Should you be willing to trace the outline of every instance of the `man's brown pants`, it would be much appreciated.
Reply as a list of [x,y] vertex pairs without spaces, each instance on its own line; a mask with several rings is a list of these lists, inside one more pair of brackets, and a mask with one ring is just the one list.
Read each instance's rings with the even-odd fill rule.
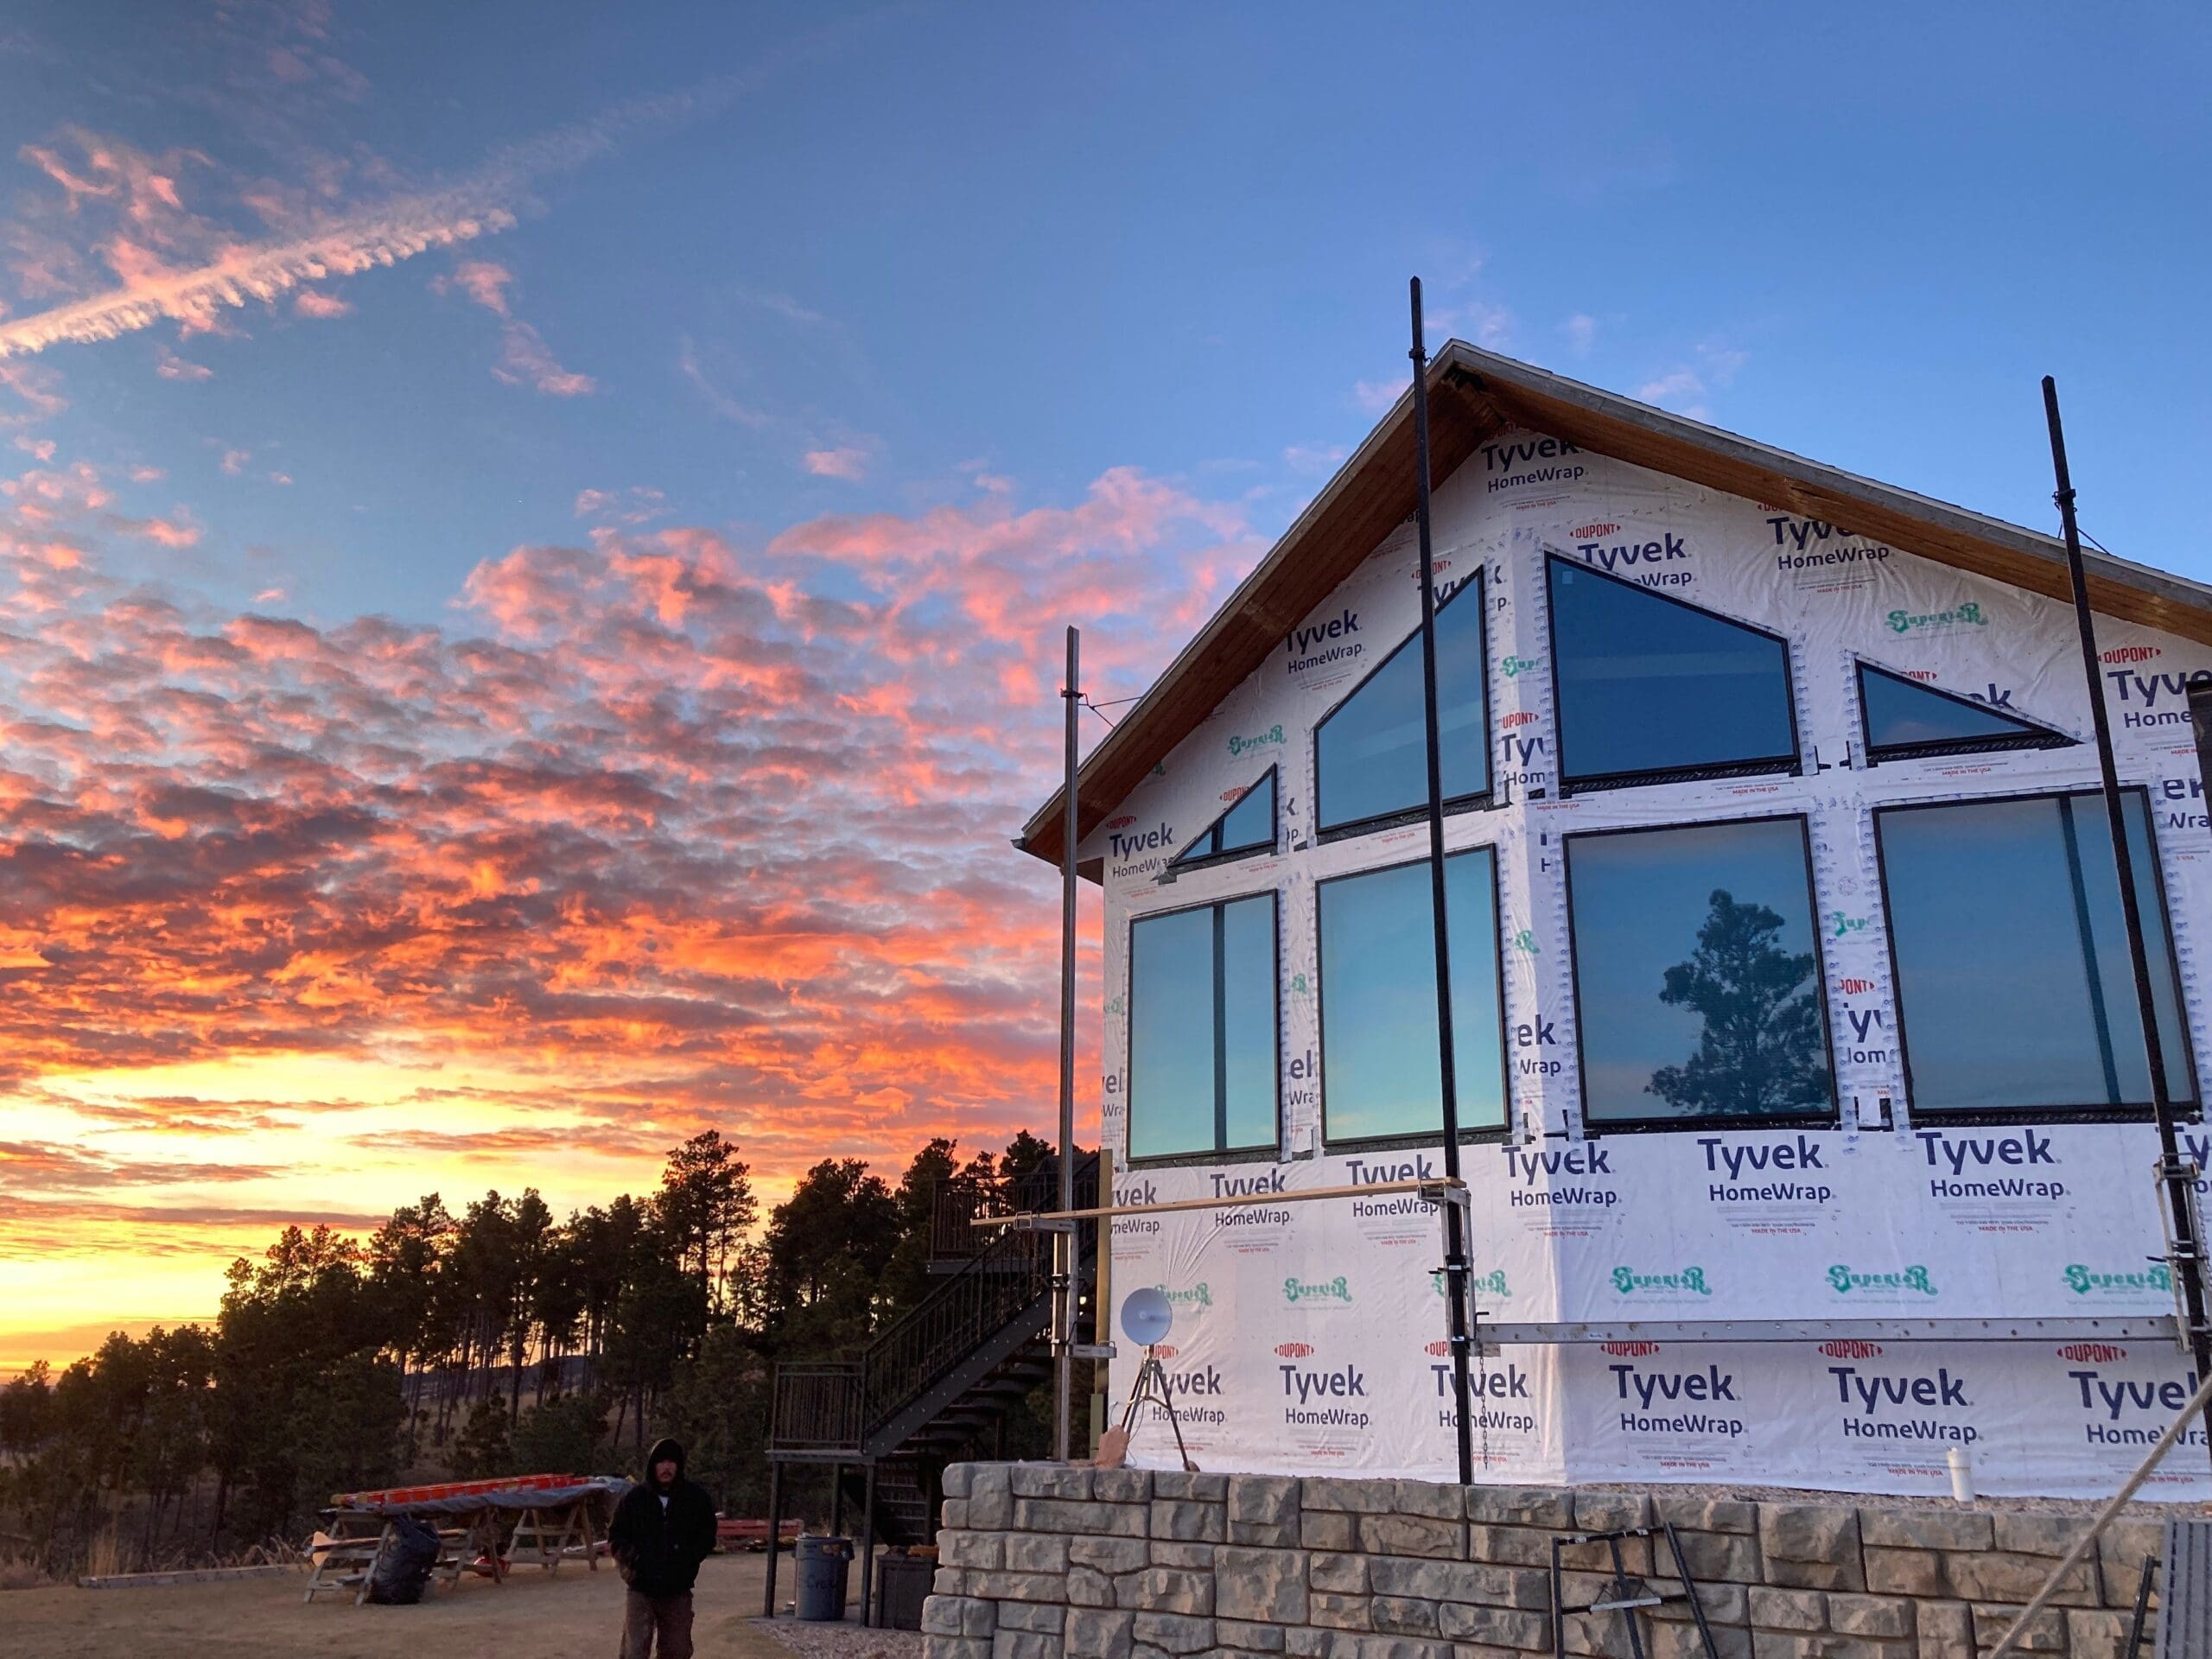
[[693,1606],[691,1592],[653,1598],[632,1589],[626,1592],[621,1659],[693,1659]]

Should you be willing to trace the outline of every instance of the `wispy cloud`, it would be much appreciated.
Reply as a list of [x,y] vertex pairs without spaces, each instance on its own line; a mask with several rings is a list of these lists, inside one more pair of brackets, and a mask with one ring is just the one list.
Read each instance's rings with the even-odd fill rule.
[[213,370],[203,365],[182,358],[164,345],[157,353],[156,372],[161,378],[182,381],[203,381],[213,378]]
[[1577,357],[1586,356],[1594,343],[1599,328],[1598,320],[1590,315],[1579,313],[1569,316],[1560,325],[1560,332],[1565,337],[1570,352]]
[[859,482],[866,474],[869,459],[868,452],[864,448],[849,446],[807,452],[803,458],[805,469],[812,475]]
[[322,320],[340,318],[351,314],[353,308],[350,302],[336,296],[313,289],[302,289],[294,297],[293,308],[296,314],[311,319]]
[[505,384],[531,387],[544,394],[565,397],[589,394],[596,390],[596,381],[590,376],[569,371],[559,363],[536,327],[513,315],[506,293],[517,280],[509,268],[493,261],[473,260],[459,264],[450,276],[440,278],[432,286],[439,292],[458,291],[501,319],[502,353],[492,373]]
[[[403,194],[329,216],[300,232],[261,240],[230,239],[195,264],[173,266],[141,247],[126,261],[106,256],[120,285],[16,320],[0,321],[0,358],[40,352],[57,344],[105,341],[169,318],[193,328],[209,328],[221,311],[274,301],[309,283],[394,264],[432,249],[451,247],[512,227],[528,184],[541,175],[583,164],[643,128],[667,124],[728,101],[739,83],[726,79],[692,92],[627,102],[594,118],[501,151],[473,173],[443,188]],[[121,191],[125,185],[72,172],[49,151],[27,157],[63,190],[71,210],[83,199]],[[181,207],[174,173],[150,170],[159,187],[141,183],[172,207]]]

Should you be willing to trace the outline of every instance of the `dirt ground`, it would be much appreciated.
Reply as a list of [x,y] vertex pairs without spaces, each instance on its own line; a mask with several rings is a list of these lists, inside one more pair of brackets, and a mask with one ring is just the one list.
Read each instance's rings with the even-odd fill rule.
[[[550,1578],[537,1569],[518,1569],[504,1586],[466,1573],[456,1589],[437,1588],[419,1606],[354,1606],[346,1595],[320,1595],[312,1605],[301,1601],[306,1574],[156,1588],[89,1591],[67,1586],[0,1593],[0,1652],[52,1659],[149,1656],[164,1659],[612,1659],[618,1652],[623,1583],[608,1567],[593,1573],[573,1561]],[[766,1557],[741,1554],[710,1558],[703,1566],[695,1596],[696,1649],[702,1659],[791,1659],[793,1649],[759,1624]],[[915,1636],[779,1621],[777,1629],[799,1637],[804,1652],[868,1659],[900,1659],[920,1649]],[[779,1567],[779,1600],[790,1599],[791,1563],[787,1554]]]

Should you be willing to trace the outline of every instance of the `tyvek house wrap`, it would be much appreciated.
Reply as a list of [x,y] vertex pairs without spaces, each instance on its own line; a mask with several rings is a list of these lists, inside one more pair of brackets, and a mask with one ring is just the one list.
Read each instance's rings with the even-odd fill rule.
[[[2072,613],[2063,605],[1771,507],[1516,432],[1486,443],[1434,493],[1434,569],[1440,595],[1484,573],[1492,774],[1503,805],[1446,818],[1446,849],[1496,848],[1513,1134],[1465,1150],[1478,1303],[1501,1321],[2042,1316],[2170,1313],[2173,1303],[2145,1261],[2162,1249],[2148,1123],[1913,1124],[1907,1105],[1871,814],[1875,806],[2095,785],[2096,766]],[[1315,882],[1427,855],[1425,823],[1320,844],[1313,828],[1315,723],[1419,624],[1418,557],[1410,524],[1385,541],[1084,842],[1105,882],[1104,1140],[1117,1152],[1116,1201],[1147,1203],[1440,1174],[1439,1147],[1332,1155],[1319,1151]],[[1745,1481],[1870,1492],[1948,1492],[1948,1450],[1968,1445],[1984,1491],[2055,1495],[2108,1492],[2187,1396],[2187,1360],[2161,1342],[1849,1342],[1507,1346],[1475,1364],[1476,1478],[1486,1481]],[[1583,1134],[1560,838],[1570,832],[1803,813],[1808,817],[1840,1127]],[[1417,1199],[1386,1197],[1120,1218],[1111,1225],[1113,1287],[1160,1286],[1178,1315],[1162,1355],[1194,1458],[1205,1469],[1450,1477],[1455,1465],[1438,1221]],[[1562,798],[1558,788],[1544,561],[1576,559],[1788,638],[1803,772],[1599,791]],[[1282,1140],[1275,1160],[1131,1169],[1125,1164],[1129,922],[1150,913],[1267,890],[1279,894]],[[2212,849],[2183,688],[2212,664],[2204,646],[2101,616],[2107,697],[2124,781],[2147,785],[2195,1056],[2209,1053],[2196,944],[2212,912]],[[1863,765],[1854,671],[1859,658],[2005,705],[2082,741],[2073,747]],[[1282,851],[1158,880],[1177,849],[1148,831],[1198,834],[1270,764],[1279,768]],[[2198,1428],[2145,1490],[2177,1498],[2212,1492]],[[1173,1442],[1155,1419],[1138,1433],[1134,1461],[1170,1467]],[[1137,1357],[1124,1342],[1110,1370],[1118,1400]]]

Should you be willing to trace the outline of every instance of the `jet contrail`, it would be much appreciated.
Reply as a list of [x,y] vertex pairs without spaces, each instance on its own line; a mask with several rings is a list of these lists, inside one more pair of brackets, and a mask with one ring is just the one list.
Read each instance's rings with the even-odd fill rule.
[[150,326],[164,317],[200,323],[217,310],[276,298],[303,283],[391,264],[433,248],[449,246],[512,227],[517,221],[511,206],[534,175],[579,165],[643,127],[664,125],[720,107],[740,90],[740,81],[727,78],[692,90],[620,104],[597,117],[503,150],[476,173],[448,188],[378,203],[289,239],[235,245],[203,266],[161,272],[115,289],[14,321],[0,321],[0,359],[36,353],[57,343],[103,341]]

